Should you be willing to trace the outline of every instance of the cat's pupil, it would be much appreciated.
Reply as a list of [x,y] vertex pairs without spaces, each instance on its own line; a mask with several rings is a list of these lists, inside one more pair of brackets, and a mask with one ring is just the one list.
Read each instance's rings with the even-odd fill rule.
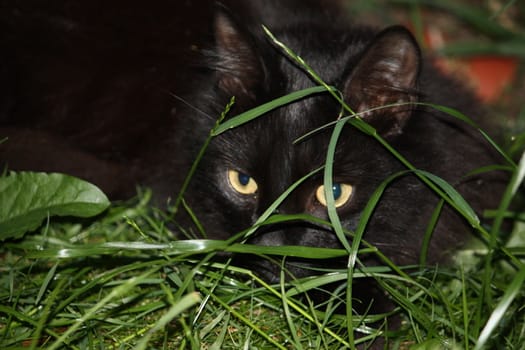
[[340,183],[339,185],[338,183],[334,184],[333,184],[332,188],[333,194],[334,199],[336,200],[340,197],[342,192]]
[[238,180],[241,185],[246,186],[250,181],[251,177],[247,175],[242,173],[238,173]]

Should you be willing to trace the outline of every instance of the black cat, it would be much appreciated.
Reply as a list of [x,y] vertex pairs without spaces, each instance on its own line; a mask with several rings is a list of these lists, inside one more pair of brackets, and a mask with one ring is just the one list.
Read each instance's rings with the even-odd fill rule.
[[[478,168],[504,162],[476,130],[456,118],[417,102],[428,102],[455,108],[485,126],[480,105],[459,83],[443,75],[424,58],[410,31],[396,26],[379,31],[369,27],[351,26],[336,13],[333,3],[287,2],[236,2],[227,10],[220,6],[213,16],[205,10],[196,23],[185,22],[190,33],[175,44],[171,38],[176,31],[165,17],[157,26],[143,19],[138,26],[164,29],[164,33],[134,31],[133,16],[118,16],[126,25],[100,19],[88,21],[81,15],[95,10],[97,2],[53,16],[43,10],[13,8],[1,21],[8,45],[41,55],[6,54],[2,59],[2,76],[13,84],[2,96],[2,132],[11,138],[0,154],[11,168],[66,171],[90,179],[117,196],[137,182],[153,187],[160,199],[176,195],[207,136],[233,95],[236,99],[228,118],[291,92],[316,85],[300,65],[288,57],[263,32],[260,24],[266,24],[275,36],[306,61],[326,83],[337,88],[346,103],[386,141],[416,167],[441,177],[459,191],[478,213],[497,206],[508,177],[500,172],[470,174]],[[311,131],[340,118],[342,106],[326,92],[278,108],[257,119],[213,138],[183,197],[211,238],[224,239],[250,227],[278,196],[301,177],[324,165],[332,126],[296,141]],[[387,188],[366,227],[364,238],[397,264],[417,264],[425,231],[440,197],[411,172],[394,180]],[[373,137],[347,124],[339,139],[333,167],[333,194],[338,215],[346,229],[354,230],[372,193],[390,176],[408,168]],[[304,221],[262,227],[247,242],[262,245],[299,245],[340,248],[342,243],[329,228]],[[469,225],[446,204],[429,245],[428,263],[442,261],[469,237]],[[295,189],[276,210],[281,214],[305,213],[328,220],[322,172],[317,172]],[[27,43],[37,20],[48,26],[47,47],[30,49],[20,44],[21,36]],[[310,274],[309,266],[345,267],[337,262],[287,261],[289,276],[300,277]],[[250,267],[269,281],[278,281],[280,264],[248,258]],[[192,230],[192,221],[180,208],[176,220],[187,230]],[[206,22],[212,23],[212,46],[205,46],[206,31],[197,29]],[[140,9],[140,3],[126,2],[127,12]],[[123,33],[138,36],[128,42],[118,40]],[[181,4],[177,18],[196,12],[193,8],[183,12]],[[367,264],[377,264],[374,255],[360,259]],[[32,148],[27,152],[27,134],[32,138]],[[370,298],[367,290],[355,291]],[[184,104],[172,95],[183,96]]]
[[[444,76],[423,58],[418,45],[408,30],[396,26],[379,31],[364,27],[351,27],[330,17],[300,15],[291,22],[275,22],[275,18],[288,18],[284,13],[271,14],[273,34],[307,62],[328,84],[337,87],[346,102],[392,146],[417,168],[439,176],[457,189],[478,213],[497,206],[507,179],[505,174],[498,172],[468,175],[478,168],[503,162],[499,156],[475,129],[449,115],[415,103],[428,102],[454,108],[473,118],[479,118],[482,114],[477,101],[455,81]],[[342,107],[329,94],[321,94],[283,107],[213,139],[184,197],[212,238],[226,238],[251,226],[279,195],[302,176],[324,165],[331,127],[296,142],[300,137],[317,128],[337,120]],[[260,27],[252,24],[264,22],[264,18],[257,21],[250,15],[248,23],[225,11],[220,11],[215,18],[216,49],[208,53],[207,75],[192,102],[200,111],[191,111],[177,127],[172,138],[177,154],[168,170],[186,168],[196,156],[198,148],[207,136],[230,97],[235,95],[234,115],[291,92],[315,85],[309,75],[263,34]],[[412,264],[418,261],[424,233],[440,197],[412,173],[397,179],[388,187],[368,223],[364,238],[398,264]],[[364,207],[375,189],[389,176],[407,169],[396,157],[375,139],[347,124],[338,142],[334,165],[334,193],[338,214],[345,228],[355,229]],[[342,244],[330,230],[305,223],[294,223],[262,228],[248,242],[264,245],[302,245],[339,248]],[[434,231],[427,260],[433,263],[444,259],[451,250],[460,246],[468,236],[468,223],[450,208],[445,208]],[[328,220],[321,173],[317,173],[295,189],[278,209],[281,214],[305,213]],[[269,280],[276,281],[281,267],[277,264],[258,262],[256,270]],[[294,276],[303,276],[308,271],[290,264],[289,271]],[[177,176],[167,171],[163,178],[170,179]],[[397,103],[401,104],[381,109],[376,107]]]

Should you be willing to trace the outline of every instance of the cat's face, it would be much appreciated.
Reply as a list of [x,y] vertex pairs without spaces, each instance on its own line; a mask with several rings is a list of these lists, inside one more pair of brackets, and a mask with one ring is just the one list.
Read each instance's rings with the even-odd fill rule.
[[[328,127],[303,139],[301,137],[321,126],[336,119],[338,112],[330,97],[315,98],[285,107],[239,128],[218,136],[211,144],[201,167],[206,170],[197,174],[196,181],[208,184],[204,192],[198,192],[203,197],[208,197],[221,211],[220,215],[224,217],[224,223],[234,229],[245,229],[255,222],[262,213],[287,189],[302,177],[325,165],[327,148],[330,139],[332,128]],[[384,153],[370,138],[350,128],[345,128],[337,149],[333,168],[334,176],[334,186],[333,191],[336,206],[344,218],[358,214],[356,203],[362,203],[361,194],[369,192],[369,186],[376,186],[381,179],[373,174],[381,173],[380,168],[390,166],[378,160]],[[327,220],[326,204],[322,171],[317,171],[306,180],[284,200],[277,210],[278,214],[308,214]],[[273,244],[299,244],[304,237],[300,235],[287,235],[273,240]],[[303,113],[320,117],[305,120]],[[369,143],[367,152],[355,151],[364,148]],[[217,235],[212,224],[210,234]]]
[[[341,106],[331,95],[321,94],[304,99],[277,109],[255,120],[213,138],[185,195],[188,204],[204,228],[208,237],[225,239],[252,226],[261,215],[281,194],[302,177],[325,165],[327,150],[333,128],[333,124],[302,139],[308,133],[334,121],[341,116]],[[396,28],[379,36],[371,46],[365,43],[369,35],[357,36],[353,46],[339,50],[339,59],[332,59],[331,53],[323,52],[323,37],[316,43],[309,42],[311,50],[303,52],[326,81],[344,92],[355,112],[364,112],[383,103],[412,101],[419,67],[419,51],[410,34],[404,30]],[[216,118],[232,94],[237,98],[233,113],[244,111],[279,96],[313,85],[311,78],[275,48],[265,37],[262,44],[237,28],[234,22],[225,16],[217,18],[218,57],[216,83],[207,93],[215,96],[216,114],[205,116],[193,116],[198,126],[193,125],[194,130],[200,130],[202,137],[210,130]],[[333,194],[338,214],[344,227],[351,230],[355,229],[362,211],[374,189],[393,172],[402,169],[402,165],[371,137],[347,125],[338,140],[333,167]],[[340,248],[341,244],[332,231],[325,226],[302,222],[294,222],[262,228],[247,242],[265,245],[301,245]],[[284,200],[276,211],[281,214],[305,214],[328,220],[322,170],[318,171],[307,179]],[[411,106],[389,110],[388,118],[382,113],[362,115],[373,123],[389,138],[396,138],[410,113]],[[390,43],[397,40],[402,45],[395,50],[390,49]],[[329,67],[322,67],[329,58],[332,62]],[[370,56],[363,64],[362,54]],[[361,87],[366,84],[370,86],[366,90]]]
[[[327,148],[333,128],[329,127],[304,139],[298,139],[321,126],[336,119],[339,112],[331,97],[318,97],[287,106],[248,124],[220,135],[211,144],[194,179],[194,183],[187,197],[210,237],[227,239],[233,234],[249,228],[278,197],[299,179],[325,165]],[[333,166],[333,189],[334,203],[343,226],[347,229],[355,230],[362,211],[374,189],[392,172],[402,169],[401,165],[374,140],[349,126],[345,128],[339,140]],[[334,233],[324,225],[294,221],[289,223],[263,227],[250,237],[248,243],[273,246],[290,245],[303,245],[317,247],[342,248],[341,244]],[[328,221],[323,175],[323,171],[317,171],[291,192],[279,206],[275,213],[288,215],[306,214]],[[269,279],[279,275],[275,267],[267,266]],[[305,114],[317,116],[316,118],[304,118]],[[261,274],[261,266],[256,267]]]

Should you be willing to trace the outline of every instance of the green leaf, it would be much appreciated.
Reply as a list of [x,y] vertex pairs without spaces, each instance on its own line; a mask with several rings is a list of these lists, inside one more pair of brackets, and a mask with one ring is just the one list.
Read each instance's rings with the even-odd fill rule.
[[12,172],[5,176],[0,177],[0,240],[19,237],[27,232],[38,228],[47,217],[55,215],[64,216],[89,217],[99,214],[109,206],[109,200],[102,191],[95,186],[82,180],[67,175],[55,173],[17,172]]

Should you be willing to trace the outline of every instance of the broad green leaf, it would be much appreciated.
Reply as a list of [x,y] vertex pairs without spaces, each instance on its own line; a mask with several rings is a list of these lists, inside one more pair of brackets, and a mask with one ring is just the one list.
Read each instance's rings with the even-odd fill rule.
[[12,172],[5,176],[0,177],[0,240],[19,237],[27,232],[38,228],[47,217],[56,215],[63,216],[89,217],[99,214],[108,207],[110,203],[104,193],[94,185],[74,177],[62,174],[54,173],[20,172]]
[[458,119],[472,127],[477,129],[486,140],[493,146],[495,150],[499,152],[504,159],[512,166],[516,166],[515,165],[514,161],[508,156],[507,152],[503,151],[498,145],[486,132],[479,128],[479,127],[475,122],[465,115],[457,110],[446,106],[433,104],[429,103],[419,103],[419,105],[428,106],[432,108],[447,114],[453,117]]

